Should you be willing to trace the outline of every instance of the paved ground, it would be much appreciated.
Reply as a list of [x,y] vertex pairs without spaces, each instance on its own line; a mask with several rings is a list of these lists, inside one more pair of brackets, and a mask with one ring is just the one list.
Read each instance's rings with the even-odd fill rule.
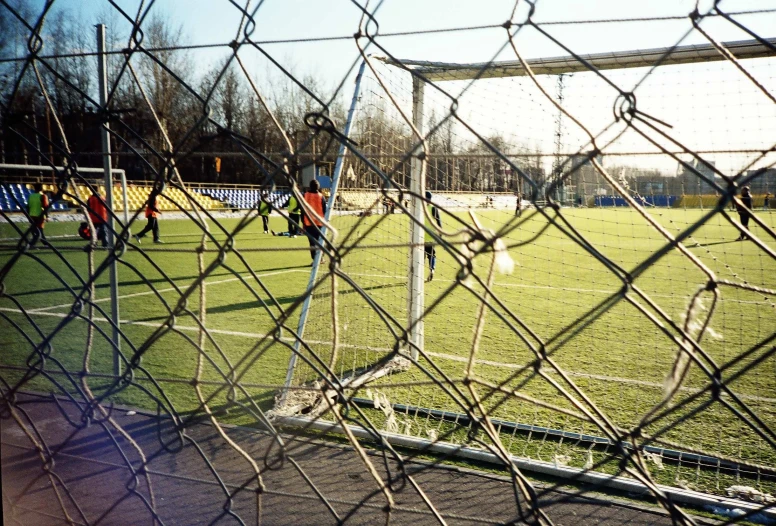
[[[51,399],[19,397],[20,416],[55,459],[49,466],[66,509],[75,523],[113,525],[152,524],[153,512],[162,524],[290,524],[311,525],[338,524],[376,524],[419,525],[440,524],[413,485],[402,478],[396,462],[374,452],[369,455],[382,480],[393,479],[394,508],[389,517],[384,510],[387,501],[355,450],[349,447],[286,436],[286,457],[279,458],[279,449],[270,435],[240,428],[228,428],[228,437],[250,454],[259,467],[264,490],[259,496],[251,464],[209,425],[196,424],[187,428],[184,443],[179,442],[168,421],[141,414],[127,415],[126,410],[113,412],[115,419],[143,451],[147,460],[152,493],[142,475],[135,481],[126,462],[137,466],[140,458],[136,450],[111,427],[97,423],[79,429],[68,423]],[[450,525],[521,523],[512,484],[502,477],[418,463],[408,463],[408,473]],[[1,412],[3,516],[5,524],[45,525],[66,523],[61,506],[40,458],[27,435],[3,406]],[[541,498],[542,507],[553,522],[560,525],[624,525],[671,524],[670,520],[659,514],[620,503],[572,496],[550,491]],[[81,417],[72,404],[63,404],[63,409],[76,424]],[[163,441],[172,444],[166,451]]]

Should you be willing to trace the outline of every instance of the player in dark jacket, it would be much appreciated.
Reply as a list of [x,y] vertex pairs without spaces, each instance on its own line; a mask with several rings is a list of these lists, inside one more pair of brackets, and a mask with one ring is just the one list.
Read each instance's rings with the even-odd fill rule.
[[[751,215],[751,211],[753,207],[753,203],[749,185],[742,188],[740,202],[741,200],[742,205],[737,205],[740,221],[746,232],[748,232],[748,226]],[[745,240],[750,239],[747,233],[742,232],[737,240]]]
[[[424,249],[426,258],[429,263],[430,272],[427,281],[432,281],[434,276],[436,263],[436,254],[433,237],[427,232],[425,232]],[[440,214],[438,209],[431,203],[432,195],[428,190],[425,194],[427,201],[427,205],[430,217],[441,228],[442,226]]]

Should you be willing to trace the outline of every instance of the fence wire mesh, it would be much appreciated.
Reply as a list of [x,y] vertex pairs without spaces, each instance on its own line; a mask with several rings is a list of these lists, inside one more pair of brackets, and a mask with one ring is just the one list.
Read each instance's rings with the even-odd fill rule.
[[[667,522],[692,525],[706,520],[691,511],[704,504],[726,522],[772,522],[776,474],[775,365],[776,235],[770,201],[776,182],[776,43],[766,32],[776,14],[772,7],[728,13],[721,1],[677,15],[562,21],[548,19],[540,2],[516,2],[495,12],[489,25],[380,32],[383,2],[348,4],[356,22],[351,35],[291,38],[279,44],[332,44],[347,61],[330,89],[318,78],[297,73],[274,41],[259,40],[264,3],[223,2],[235,23],[232,42],[189,45],[154,0],[129,8],[109,0],[101,17],[110,21],[107,50],[99,54],[63,1],[29,3],[0,0],[2,89],[0,303],[3,447],[34,451],[42,479],[3,494],[5,520],[29,524],[32,492],[51,498],[47,518],[74,524],[113,522],[132,504],[135,522],[174,523],[186,514],[169,506],[186,480],[210,483],[208,522],[260,523],[273,496],[320,504],[326,519],[299,516],[288,523],[347,522],[363,507],[384,523],[396,522],[407,487],[419,495],[414,513],[436,522],[555,522],[547,495],[572,483],[574,497],[609,488],[644,494],[658,503]],[[460,457],[491,462],[508,475],[508,519],[490,519],[473,504],[464,515],[452,511],[423,472]],[[587,26],[604,31],[667,23],[678,34],[672,46],[627,54],[581,55],[564,37]],[[335,470],[302,461],[310,437],[345,441],[361,465],[356,477],[368,496],[349,499],[360,490],[326,483]],[[472,37],[486,33],[492,45],[474,66],[402,60],[409,49],[424,60],[422,39]],[[83,443],[102,440],[121,477],[98,512],[89,493],[74,489],[69,462],[75,456],[99,469],[108,462]],[[185,451],[196,475],[159,470],[159,457]],[[222,465],[198,428],[205,421],[239,467]],[[141,436],[120,406],[154,413],[153,430]],[[527,58],[530,42],[545,42],[562,59]],[[129,181],[114,187],[86,168],[105,168]],[[318,209],[308,185],[315,173],[329,206]],[[43,393],[57,409],[41,413],[32,402]],[[278,487],[270,474],[285,467],[294,472]],[[557,477],[537,483],[534,472]],[[103,57],[107,86],[99,85]],[[52,421],[68,431],[55,437]]]

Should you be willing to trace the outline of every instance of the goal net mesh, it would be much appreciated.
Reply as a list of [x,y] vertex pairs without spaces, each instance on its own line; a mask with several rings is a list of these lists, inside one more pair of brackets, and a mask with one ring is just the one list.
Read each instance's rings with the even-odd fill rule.
[[[435,234],[436,272],[425,285],[424,346],[416,368],[400,369],[348,392],[383,429],[429,440],[492,448],[496,442],[513,455],[572,467],[617,472],[617,440],[646,454],[648,468],[660,483],[716,492],[736,484],[740,476],[761,477],[771,449],[757,429],[742,426],[727,404],[709,403],[715,367],[729,367],[731,395],[759,416],[770,412],[772,375],[755,351],[742,360],[742,349],[758,347],[773,334],[771,283],[761,257],[752,257],[747,246],[729,245],[740,235],[721,201],[728,189],[724,174],[752,174],[776,161],[770,150],[776,106],[768,101],[774,86],[774,58],[743,61],[757,85],[728,61],[567,74],[457,80],[459,74],[416,68],[413,73],[438,79],[425,85],[422,125],[426,150],[424,207],[441,211],[441,230],[426,215],[426,226]],[[412,130],[412,69],[371,59],[358,93],[352,141],[332,210],[333,243],[348,254],[339,263],[336,373],[341,380],[370,374],[406,343],[409,272],[411,153],[416,146]],[[333,331],[330,274],[326,273],[313,297],[304,334],[323,356],[332,356]],[[616,101],[630,104],[619,93],[633,91],[639,114],[618,116]],[[699,342],[705,365],[693,364],[676,347]],[[301,367],[293,377],[298,386],[321,380],[319,372]],[[475,422],[482,418],[492,420],[496,433],[486,436]],[[630,443],[628,433],[637,428],[645,439],[641,446]],[[759,183],[760,202],[769,182],[754,176],[748,185]],[[681,249],[670,248],[675,238],[683,238]],[[430,276],[430,260],[425,258],[424,279]],[[494,256],[499,260],[486,288]],[[483,238],[498,248],[483,250]],[[764,214],[765,227],[773,226],[770,214]]]

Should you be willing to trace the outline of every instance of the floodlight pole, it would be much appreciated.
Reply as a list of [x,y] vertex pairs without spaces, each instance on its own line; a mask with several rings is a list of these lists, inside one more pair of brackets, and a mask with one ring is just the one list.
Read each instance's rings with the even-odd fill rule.
[[[110,213],[108,213],[106,235],[110,261],[110,284],[113,355],[113,372],[116,377],[122,373],[119,359],[120,345],[120,327],[118,289],[118,264],[114,251],[115,244],[113,212],[113,192],[112,169],[109,128],[109,123],[106,117],[101,129],[104,176],[104,183],[106,195],[106,205]],[[98,70],[99,94],[100,108],[107,117],[108,104],[107,59],[105,44],[105,32],[106,26],[102,24],[97,24]]]
[[[285,401],[285,396],[293,378],[295,366],[303,337],[312,297],[312,292],[316,279],[323,252],[319,250],[315,254],[307,286],[305,299],[303,303],[297,330],[297,337],[293,346],[294,351],[291,355],[288,366],[281,403]],[[328,206],[324,215],[325,221],[329,222],[336,201],[338,186],[344,163],[344,159],[346,152],[346,147],[344,139],[340,144],[332,176]],[[362,61],[356,77],[353,95],[342,136],[346,139],[349,137],[360,93],[361,82],[366,65],[366,61]],[[321,239],[325,238],[327,228],[321,227]]]
[[411,219],[411,246],[409,258],[408,324],[409,330],[410,354],[413,360],[418,360],[418,349],[423,349],[424,341],[424,322],[422,318],[424,307],[424,246],[425,232],[423,228],[425,217],[424,209],[425,183],[425,175],[424,164],[426,160],[419,157],[424,153],[422,149],[423,128],[424,90],[424,81],[417,77],[413,76],[413,96],[412,116],[413,124],[419,136],[412,139],[417,142],[416,149],[412,152],[410,172],[411,179],[410,188],[412,194],[410,207]]

